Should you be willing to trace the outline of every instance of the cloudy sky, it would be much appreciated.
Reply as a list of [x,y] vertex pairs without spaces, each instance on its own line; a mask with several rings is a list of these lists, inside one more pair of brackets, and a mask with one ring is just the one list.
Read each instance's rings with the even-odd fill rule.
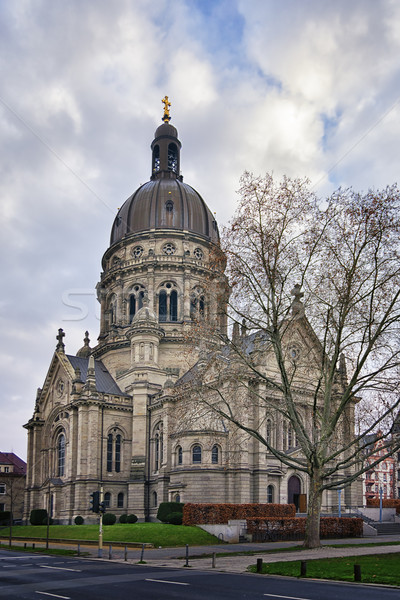
[[26,457],[26,435],[22,426],[32,415],[37,387],[42,386],[55,345],[58,327],[64,328],[67,353],[76,354],[87,328],[94,346],[98,333],[98,306],[94,294],[115,213],[126,198],[151,176],[150,145],[162,115],[161,100],[166,93],[172,102],[171,115],[183,145],[181,160],[183,179],[199,191],[222,225],[233,213],[240,174],[246,169],[258,174],[271,170],[277,175],[308,176],[321,198],[341,185],[363,190],[397,182],[399,172],[400,108],[400,3],[396,0],[178,0],[68,0],[0,0],[0,131],[1,145],[0,178],[1,242],[0,351],[0,449]]

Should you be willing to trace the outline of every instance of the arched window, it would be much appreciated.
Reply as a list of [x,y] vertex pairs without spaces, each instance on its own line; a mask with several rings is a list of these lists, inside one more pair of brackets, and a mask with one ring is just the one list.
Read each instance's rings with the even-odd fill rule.
[[153,505],[155,508],[158,504],[158,501],[157,492],[155,491],[154,490],[152,494]]
[[65,436],[62,432],[58,437],[57,444],[57,471],[58,477],[60,477],[64,476],[65,472]]
[[154,466],[156,472],[162,466],[163,456],[163,424],[159,423],[155,428],[154,439]]
[[183,454],[182,447],[180,446],[178,446],[176,452],[177,459],[177,463],[178,465],[182,465],[183,461]]
[[266,424],[266,440],[269,445],[273,445],[273,428],[271,419],[267,419]]
[[161,287],[159,294],[159,322],[176,322],[178,319],[178,293],[176,288],[176,284],[172,282],[164,282]]
[[178,492],[175,497],[175,502],[180,503],[181,499],[180,500],[180,495]]
[[109,433],[107,437],[107,443],[106,468],[107,472],[112,472],[113,470],[118,473],[121,471],[121,463],[122,441],[122,437],[114,428],[114,431]]
[[282,431],[282,435],[283,449],[284,451],[288,449],[288,445],[287,430],[287,423],[285,422],[284,421]]
[[111,494],[110,492],[106,492],[104,495],[104,505],[107,509],[108,508],[110,507],[111,499]]
[[113,435],[110,433],[107,438],[107,472],[112,472],[112,467],[113,447]]
[[287,445],[288,449],[294,447],[293,438],[293,429],[291,424],[289,423],[287,426]]
[[195,464],[201,464],[202,460],[202,450],[200,445],[194,445],[192,449],[192,463]]
[[139,284],[135,284],[130,292],[129,301],[129,324],[135,315],[140,309],[143,305],[143,301],[145,293],[145,289],[143,285]]
[[115,470],[118,474],[120,472],[121,464],[121,436],[122,435],[118,434],[115,439]]
[[123,508],[124,506],[124,494],[121,492],[119,492],[117,498],[117,507],[119,508]]
[[219,460],[219,447],[216,445],[214,445],[212,449],[211,458],[212,456],[212,464],[218,464]]
[[267,503],[274,503],[274,489],[273,485],[268,485],[267,488]]
[[158,172],[160,169],[160,150],[158,145],[155,145],[153,151],[153,172]]
[[178,151],[177,147],[175,143],[170,143],[168,146],[168,170],[173,172],[178,173]]
[[114,293],[110,298],[108,302],[108,304],[109,324],[115,324],[117,320],[117,299]]
[[205,314],[206,305],[204,292],[201,287],[196,286],[192,291],[191,296],[190,310],[191,320],[198,320],[203,318]]

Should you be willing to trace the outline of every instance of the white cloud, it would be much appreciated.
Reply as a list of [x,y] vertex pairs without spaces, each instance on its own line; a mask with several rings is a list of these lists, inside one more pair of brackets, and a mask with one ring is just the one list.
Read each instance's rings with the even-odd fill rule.
[[[397,146],[400,132],[399,105],[395,105],[399,87],[400,5],[394,0],[373,0],[345,2],[250,0],[176,0],[173,9],[167,0],[151,3],[146,0],[44,2],[39,0],[2,3],[0,27],[0,67],[4,81],[0,101],[0,133],[3,143],[0,163],[2,299],[0,309],[2,333],[0,375],[2,379],[0,436],[3,452],[15,448],[24,457],[25,436],[21,426],[32,413],[37,387],[43,383],[59,326],[65,328],[67,352],[76,353],[88,328],[94,345],[98,331],[98,306],[93,294],[116,210],[130,194],[150,177],[150,143],[162,116],[161,98],[167,94],[172,102],[172,122],[178,128],[182,145],[182,167],[185,181],[197,188],[222,223],[232,215],[242,170],[311,177],[322,194],[341,184],[364,188],[392,183],[398,175]],[[88,316],[82,321],[69,320],[78,313],[64,302],[70,290],[88,290]]]

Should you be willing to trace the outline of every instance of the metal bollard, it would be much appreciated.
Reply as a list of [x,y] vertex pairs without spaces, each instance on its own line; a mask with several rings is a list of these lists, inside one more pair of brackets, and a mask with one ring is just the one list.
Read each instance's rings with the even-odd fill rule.
[[144,552],[145,546],[143,543],[142,546],[141,553],[140,562],[143,562]]
[[306,577],[307,575],[307,562],[303,560],[302,560],[300,564],[300,577]]
[[80,543],[78,543],[77,546],[77,555],[79,558],[80,554]]
[[32,549],[35,549],[35,543],[32,544]]
[[257,573],[261,573],[262,572],[263,564],[263,560],[262,558],[258,558],[257,561],[257,568],[256,566]]
[[124,560],[127,561],[127,547],[125,544],[124,553]]
[[354,564],[354,581],[362,582],[361,581],[361,565]]
[[215,551],[212,555],[212,568],[215,568],[216,566],[216,555]]
[[186,561],[184,566],[187,567],[189,567],[189,546],[190,545],[186,544]]
[[113,559],[112,558],[112,546],[110,543],[109,548],[109,560]]
[[27,545],[25,541],[24,545],[24,549],[26,549]]

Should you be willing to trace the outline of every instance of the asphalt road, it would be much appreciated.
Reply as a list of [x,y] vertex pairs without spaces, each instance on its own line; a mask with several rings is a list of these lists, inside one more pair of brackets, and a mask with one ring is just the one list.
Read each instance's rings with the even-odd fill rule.
[[193,600],[268,600],[353,600],[354,596],[367,600],[382,600],[400,598],[399,590],[380,587],[278,578],[268,576],[202,572],[185,569],[156,568],[143,565],[130,565],[97,560],[47,556],[0,551],[0,598],[32,600],[49,600],[53,599],[66,600],[168,600],[172,599]]

